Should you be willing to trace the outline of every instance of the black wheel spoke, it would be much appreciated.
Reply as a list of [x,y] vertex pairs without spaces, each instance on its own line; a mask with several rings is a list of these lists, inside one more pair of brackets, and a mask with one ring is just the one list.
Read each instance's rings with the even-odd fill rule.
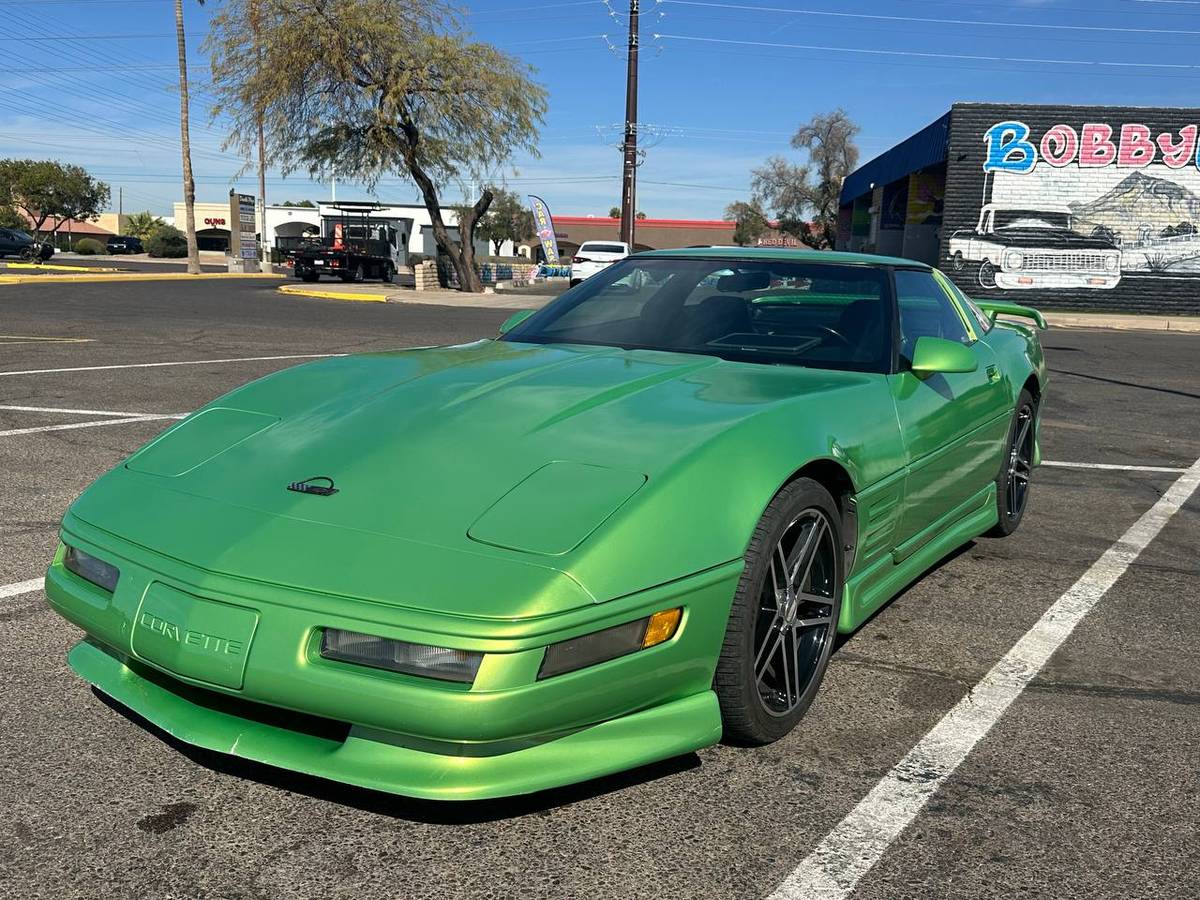
[[801,513],[783,531],[770,555],[761,593],[760,613],[755,633],[753,670],[759,697],[767,711],[774,716],[787,715],[801,703],[819,669],[827,642],[832,640],[836,557],[835,533],[826,515],[820,509],[810,508]]

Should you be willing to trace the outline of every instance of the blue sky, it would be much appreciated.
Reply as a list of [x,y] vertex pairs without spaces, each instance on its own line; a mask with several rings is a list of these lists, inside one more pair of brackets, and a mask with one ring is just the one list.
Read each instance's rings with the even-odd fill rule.
[[[672,0],[643,0],[640,116],[651,144],[639,174],[639,207],[652,217],[719,218],[726,204],[749,195],[750,170],[770,154],[796,155],[787,144],[791,132],[814,114],[842,105],[861,126],[862,159],[867,160],[940,115],[955,100],[1013,102],[1193,106],[1200,81],[1200,0]],[[124,194],[124,208],[167,214],[180,196],[172,2],[162,0],[0,0],[0,156],[47,157],[84,165]],[[556,214],[603,215],[619,200],[620,159],[612,126],[624,118],[626,0],[481,0],[465,3],[475,35],[529,61],[551,93],[550,111],[540,137],[541,159],[518,159],[505,175],[513,189],[542,195]],[[239,175],[240,159],[222,151],[222,123],[209,123],[206,105],[207,60],[198,51],[212,10],[189,1],[187,11],[195,82],[193,145],[199,200],[222,200],[233,186],[254,193],[254,174]],[[270,173],[268,201],[328,198],[330,186]],[[373,195],[386,202],[417,200],[413,186],[398,178],[380,184]],[[370,196],[362,186],[338,184],[340,199]]]

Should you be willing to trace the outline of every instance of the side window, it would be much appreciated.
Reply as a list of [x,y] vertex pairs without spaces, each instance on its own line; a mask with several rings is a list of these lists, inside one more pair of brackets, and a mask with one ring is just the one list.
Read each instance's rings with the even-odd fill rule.
[[901,357],[911,362],[913,348],[918,338],[927,336],[936,337],[968,344],[970,340],[959,314],[943,290],[930,273],[910,270],[896,270],[895,275],[901,334]]

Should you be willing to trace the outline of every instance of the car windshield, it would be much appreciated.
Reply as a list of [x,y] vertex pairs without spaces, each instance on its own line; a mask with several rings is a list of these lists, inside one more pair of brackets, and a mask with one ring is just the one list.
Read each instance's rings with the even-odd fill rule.
[[875,267],[808,263],[790,260],[742,260],[711,258],[630,257],[591,277],[509,331],[503,339],[518,342],[583,344],[700,354],[740,361],[862,371],[886,371],[890,358],[890,291],[887,270]]
[[1070,228],[1070,218],[1068,214],[1051,212],[1037,211],[1010,210],[996,212],[996,227],[1002,229],[1041,228]]

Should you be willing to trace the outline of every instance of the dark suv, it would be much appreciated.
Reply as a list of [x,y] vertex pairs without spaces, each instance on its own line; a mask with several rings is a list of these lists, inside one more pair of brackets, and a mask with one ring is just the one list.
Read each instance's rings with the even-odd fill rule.
[[124,254],[143,253],[144,249],[141,241],[139,238],[132,236],[113,235],[108,238],[106,244],[106,249],[109,254]]
[[47,260],[53,253],[53,247],[48,244],[40,242],[27,233],[18,229],[0,228],[0,258],[11,256],[29,260]]

